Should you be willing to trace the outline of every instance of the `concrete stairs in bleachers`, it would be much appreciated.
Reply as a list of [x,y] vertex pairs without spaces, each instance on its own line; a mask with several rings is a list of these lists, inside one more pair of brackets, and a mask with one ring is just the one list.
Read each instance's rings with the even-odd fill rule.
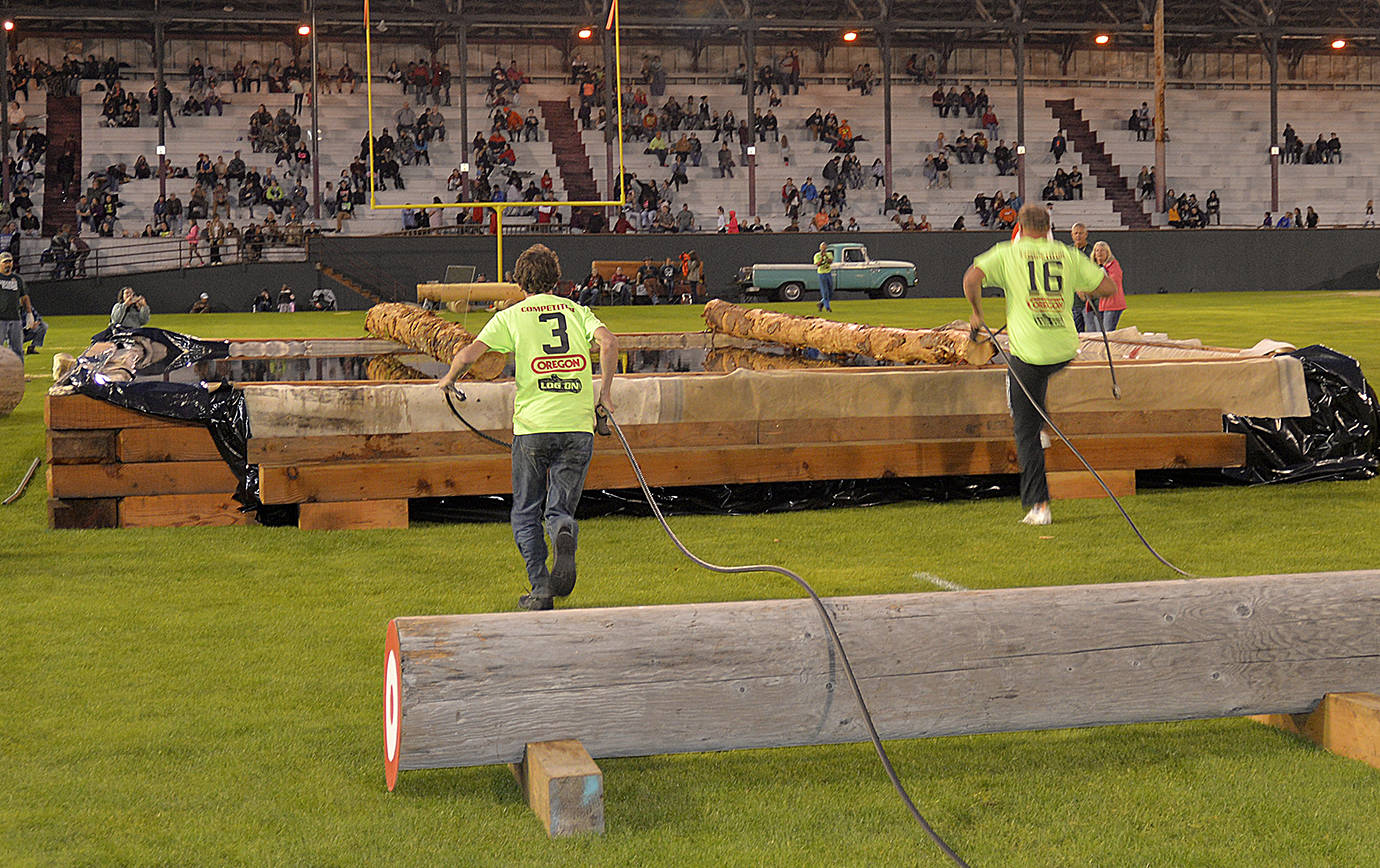
[[[80,97],[56,96],[49,93],[46,100],[48,148],[46,162],[47,171],[56,171],[57,162],[69,137],[75,139],[77,145],[76,166],[81,167],[82,121],[82,105]],[[76,225],[76,197],[65,197],[61,184],[45,183],[43,192],[42,215],[42,231],[44,235],[56,234],[64,225]]]
[[1111,202],[1124,227],[1135,229],[1152,229],[1152,224],[1127,181],[1121,167],[1112,163],[1101,141],[1076,106],[1073,98],[1063,100],[1047,99],[1044,104],[1061,124],[1071,148],[1077,152],[1088,166],[1096,185]]
[[[568,100],[553,100],[540,100],[538,104],[555,158],[562,184],[573,201],[594,201],[600,198],[588,156],[582,140],[579,127]],[[578,208],[572,216],[572,224],[583,225],[588,212],[596,209]]]

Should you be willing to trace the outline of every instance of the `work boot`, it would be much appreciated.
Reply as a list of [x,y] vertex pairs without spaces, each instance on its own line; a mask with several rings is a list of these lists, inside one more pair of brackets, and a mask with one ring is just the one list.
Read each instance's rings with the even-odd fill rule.
[[550,572],[552,591],[555,596],[565,597],[571,593],[576,583],[576,536],[571,528],[562,528],[556,535],[554,542],[555,550],[555,559]]
[[528,593],[520,596],[519,601],[519,608],[531,611],[539,611],[550,610],[554,608],[553,600],[551,596],[539,595]]

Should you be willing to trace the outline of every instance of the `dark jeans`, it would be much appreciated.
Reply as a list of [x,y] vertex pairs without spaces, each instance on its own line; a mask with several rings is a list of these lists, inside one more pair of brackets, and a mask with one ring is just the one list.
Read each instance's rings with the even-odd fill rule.
[[0,346],[6,346],[16,354],[22,360],[25,353],[23,342],[23,320],[5,320],[0,322]]
[[[1027,508],[1049,500],[1044,454],[1040,439],[1044,421],[1040,411],[1045,409],[1048,382],[1051,376],[1064,368],[1068,361],[1046,365],[1031,365],[1010,354],[1007,388],[1020,467],[1020,489],[1022,505]],[[1018,378],[1038,404],[1033,404],[1018,384],[1012,380]]]
[[512,477],[513,499],[511,521],[515,542],[524,559],[533,595],[551,596],[551,580],[546,563],[548,549],[543,533],[543,517],[546,531],[554,539],[563,528],[578,534],[578,527],[574,513],[580,499],[592,454],[593,434],[581,432],[520,434],[514,437],[512,456]]

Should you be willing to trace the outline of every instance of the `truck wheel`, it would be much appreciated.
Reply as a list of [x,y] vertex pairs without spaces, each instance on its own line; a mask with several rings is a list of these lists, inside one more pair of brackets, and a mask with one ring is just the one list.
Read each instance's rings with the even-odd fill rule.
[[793,302],[801,300],[804,294],[804,287],[802,283],[798,282],[791,282],[782,285],[777,291],[777,295],[780,300]]
[[898,276],[893,276],[884,282],[880,291],[884,297],[892,299],[899,299],[905,297],[908,289],[906,281],[902,278]]

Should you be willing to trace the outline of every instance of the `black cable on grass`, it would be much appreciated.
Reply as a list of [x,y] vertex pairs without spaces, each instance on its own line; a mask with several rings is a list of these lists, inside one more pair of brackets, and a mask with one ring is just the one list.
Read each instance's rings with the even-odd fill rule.
[[911,814],[931,839],[955,865],[967,868],[967,864],[938,834],[919,811],[896,773],[874,723],[831,615],[813,588],[798,574],[777,565],[759,565],[725,566],[713,564],[697,556],[687,548],[672,530],[660,509],[620,426],[604,406],[600,405],[595,409],[601,420],[607,420],[617,435],[634,471],[642,491],[653,513],[677,549],[697,565],[714,572],[733,574],[756,572],[771,572],[790,578],[807,593],[822,617],[834,645],[837,650],[873,746],[890,781]]
[[[1094,477],[1102,487],[1145,548],[1161,563],[1185,578],[1196,578],[1198,577],[1176,566],[1161,555],[1149,542],[1129,515],[1122,504],[1099,474],[1059,428],[1034,398],[1010,365],[1010,358],[997,341],[995,335],[984,322],[983,327],[992,343],[997,354],[1001,356],[1007,367],[1008,374],[1039,412],[1044,421],[1069,448],[1082,464]],[[1110,351],[1108,357],[1110,365]]]
[[[878,733],[831,615],[813,588],[798,574],[777,565],[720,566],[702,559],[689,550],[672,530],[660,509],[624,434],[617,422],[602,405],[597,405],[596,412],[599,433],[606,433],[605,422],[610,423],[618,437],[634,471],[642,491],[654,515],[678,550],[697,565],[715,572],[733,574],[756,572],[771,572],[788,577],[806,592],[819,612],[838,653],[871,741],[889,779],[911,814],[937,846],[960,868],[969,868],[968,864],[942,839],[919,811],[896,773]],[[464,393],[453,386],[445,390],[446,401],[453,415],[470,430],[484,439],[509,449],[513,445],[481,432],[460,414],[452,400],[451,393],[456,391],[464,401]]]

